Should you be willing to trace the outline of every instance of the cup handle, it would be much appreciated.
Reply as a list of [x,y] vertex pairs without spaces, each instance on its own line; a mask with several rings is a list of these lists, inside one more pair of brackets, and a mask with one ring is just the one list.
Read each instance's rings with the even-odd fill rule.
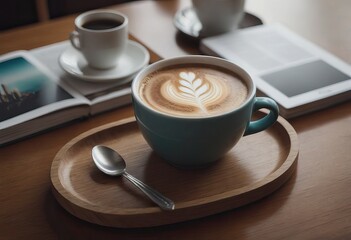
[[250,121],[245,131],[244,136],[253,134],[262,131],[266,129],[275,123],[279,115],[279,109],[277,103],[273,100],[269,98],[265,97],[256,97],[253,106],[253,108],[252,112],[256,112],[260,109],[265,108],[270,110],[269,114],[255,121]]
[[79,38],[79,33],[76,31],[74,31],[70,33],[70,37],[69,38],[72,46],[78,50],[80,51],[81,49]]

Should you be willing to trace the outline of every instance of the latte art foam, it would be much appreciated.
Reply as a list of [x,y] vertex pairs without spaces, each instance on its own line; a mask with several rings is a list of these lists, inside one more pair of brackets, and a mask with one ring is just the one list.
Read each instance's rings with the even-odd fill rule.
[[139,94],[142,100],[151,108],[164,113],[177,116],[188,117],[201,117],[221,114],[236,108],[244,102],[248,94],[248,89],[242,80],[236,76],[223,69],[219,69],[207,66],[193,66],[189,67],[181,66],[167,68],[159,70],[150,74],[144,78],[140,85]]

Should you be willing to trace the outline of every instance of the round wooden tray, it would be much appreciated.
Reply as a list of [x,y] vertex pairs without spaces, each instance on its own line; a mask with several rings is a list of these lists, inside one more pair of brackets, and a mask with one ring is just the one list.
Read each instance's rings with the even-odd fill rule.
[[[280,117],[275,125],[268,130],[249,136],[243,137],[237,145],[223,158],[216,163],[206,168],[193,170],[178,169],[168,164],[157,156],[149,147],[142,137],[134,118],[127,119],[98,127],[80,135],[69,142],[58,152],[52,164],[51,171],[51,177],[53,193],[60,204],[69,212],[77,217],[87,221],[101,225],[125,228],[140,227],[148,227],[174,223],[206,216],[238,207],[257,200],[275,191],[287,181],[296,168],[298,152],[298,142],[296,133],[292,127],[287,121]],[[111,177],[104,174],[97,169],[92,161],[91,152],[92,147],[98,144],[108,146],[118,151],[126,159],[128,172],[159,191],[174,201],[176,206],[174,211],[163,211],[126,180],[122,177]]]

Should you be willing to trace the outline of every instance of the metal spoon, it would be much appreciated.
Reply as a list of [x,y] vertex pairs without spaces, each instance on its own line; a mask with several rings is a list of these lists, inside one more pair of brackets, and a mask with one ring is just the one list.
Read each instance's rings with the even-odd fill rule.
[[167,198],[160,193],[126,172],[126,164],[124,160],[117,152],[112,149],[105,146],[97,145],[92,150],[92,157],[94,162],[98,169],[99,169],[106,174],[113,176],[121,176],[121,175],[125,177],[132,183],[148,196],[152,201],[159,205],[161,209],[166,210],[174,210],[175,206],[173,201]]

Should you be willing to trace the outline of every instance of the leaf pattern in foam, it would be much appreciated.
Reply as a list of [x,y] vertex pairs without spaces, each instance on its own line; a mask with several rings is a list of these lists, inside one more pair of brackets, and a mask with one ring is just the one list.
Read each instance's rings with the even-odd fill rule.
[[221,89],[219,82],[214,80],[208,75],[206,75],[207,81],[201,78],[197,78],[195,72],[181,72],[179,75],[180,79],[177,80],[179,84],[178,88],[170,82],[168,82],[163,86],[165,91],[167,92],[166,96],[171,102],[180,103],[197,107],[203,111],[203,112],[208,113],[206,106],[216,101],[218,97],[220,97],[221,93],[220,89]]

